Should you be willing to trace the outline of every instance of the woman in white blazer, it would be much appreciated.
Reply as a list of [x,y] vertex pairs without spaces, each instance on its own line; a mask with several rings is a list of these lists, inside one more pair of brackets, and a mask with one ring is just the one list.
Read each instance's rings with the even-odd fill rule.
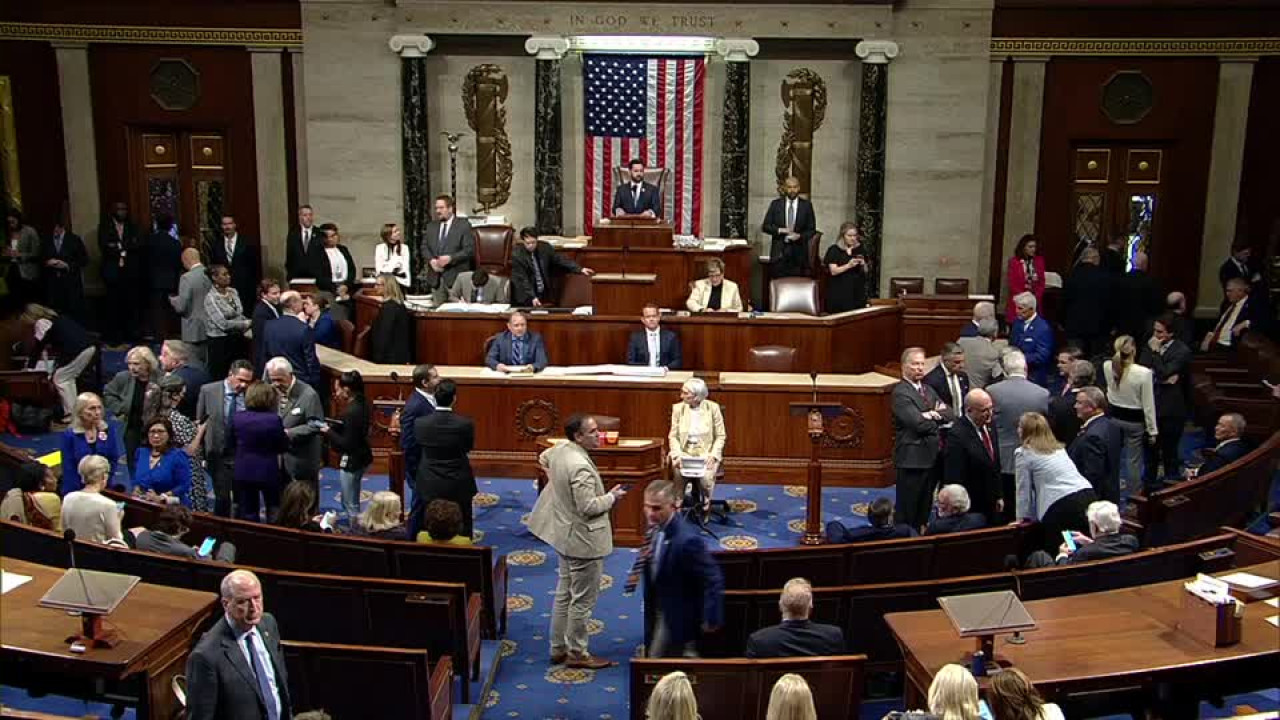
[[705,472],[700,481],[703,499],[703,511],[709,509],[716,476],[723,459],[723,451],[727,437],[721,408],[718,404],[707,399],[709,391],[705,381],[699,378],[691,378],[682,385],[680,402],[673,405],[668,440],[669,459],[679,487],[683,488],[683,477],[679,474],[683,457],[705,457]]
[[1115,356],[1102,364],[1106,381],[1109,415],[1114,423],[1121,428],[1124,436],[1127,474],[1122,481],[1122,496],[1134,495],[1141,487],[1141,474],[1143,458],[1145,453],[1144,438],[1153,444],[1157,442],[1157,422],[1154,401],[1153,371],[1134,362],[1137,351],[1135,340],[1130,336],[1124,335],[1117,338],[1114,343]]
[[388,274],[394,276],[399,285],[406,288],[410,286],[412,271],[409,247],[403,242],[403,233],[400,227],[392,222],[383,225],[380,234],[382,242],[375,247],[375,267],[378,275]]
[[[717,258],[711,258],[707,263],[707,277],[696,281],[686,304],[691,312],[715,311],[742,312],[744,308],[737,284],[724,278],[724,262]],[[717,287],[719,298],[715,297]]]

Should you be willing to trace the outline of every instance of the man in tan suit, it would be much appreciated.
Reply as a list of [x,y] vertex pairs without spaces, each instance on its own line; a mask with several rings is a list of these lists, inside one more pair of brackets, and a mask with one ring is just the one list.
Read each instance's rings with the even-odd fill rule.
[[587,625],[597,599],[604,558],[613,551],[609,511],[626,492],[620,485],[606,492],[600,475],[588,452],[598,447],[597,421],[589,416],[578,414],[569,418],[564,429],[567,440],[544,452],[538,460],[547,471],[549,482],[540,494],[528,523],[530,531],[555,549],[559,557],[558,579],[550,629],[550,658],[553,665],[562,663],[571,668],[599,669],[617,664],[591,655],[587,651],[588,636]]

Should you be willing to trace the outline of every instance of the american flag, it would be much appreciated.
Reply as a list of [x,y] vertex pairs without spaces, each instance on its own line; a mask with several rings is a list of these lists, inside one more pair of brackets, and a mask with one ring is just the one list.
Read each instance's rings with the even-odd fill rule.
[[585,114],[585,233],[592,234],[596,220],[613,215],[614,169],[635,157],[644,159],[648,168],[669,168],[671,180],[664,202],[663,216],[678,234],[701,234],[703,118],[705,63],[702,57],[648,57],[632,55],[587,54],[584,58]]

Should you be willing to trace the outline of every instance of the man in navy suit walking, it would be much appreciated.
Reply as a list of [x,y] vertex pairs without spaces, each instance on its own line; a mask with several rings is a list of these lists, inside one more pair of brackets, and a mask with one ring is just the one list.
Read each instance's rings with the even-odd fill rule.
[[701,633],[715,631],[723,622],[723,600],[724,582],[718,565],[711,557],[697,529],[677,513],[681,502],[674,484],[664,480],[649,483],[645,491],[644,510],[649,526],[649,542],[641,551],[627,584],[627,590],[633,589],[634,576],[641,573],[645,581],[645,605],[656,609],[651,630],[648,634],[648,657],[697,657],[696,645]]
[[657,186],[651,183],[644,182],[645,162],[638,158],[634,158],[627,164],[631,175],[630,182],[618,186],[614,194],[613,215],[640,215],[651,218],[660,218],[662,214]]
[[1013,298],[1018,318],[1013,324],[1009,345],[1022,351],[1026,359],[1029,379],[1036,384],[1048,388],[1049,369],[1054,360],[1054,341],[1053,332],[1046,320],[1037,314],[1037,300],[1032,293],[1022,293]]
[[301,294],[295,291],[286,291],[279,296],[282,310],[281,316],[266,323],[263,331],[260,375],[265,373],[266,360],[275,357],[284,357],[289,361],[299,379],[319,392],[323,391],[321,369],[317,354],[314,331],[301,316],[303,303]]
[[435,408],[434,389],[441,379],[434,365],[422,364],[415,367],[412,379],[414,390],[405,401],[400,416],[400,443],[402,448],[406,475],[405,486],[414,489],[408,523],[408,538],[413,541],[423,526],[426,502],[424,497],[416,491],[416,477],[421,455],[414,430],[417,420],[434,412]]
[[644,330],[632,333],[629,340],[626,363],[632,365],[679,369],[682,362],[682,356],[679,338],[674,331],[660,329],[661,314],[657,303],[648,303],[643,308],[641,317]]

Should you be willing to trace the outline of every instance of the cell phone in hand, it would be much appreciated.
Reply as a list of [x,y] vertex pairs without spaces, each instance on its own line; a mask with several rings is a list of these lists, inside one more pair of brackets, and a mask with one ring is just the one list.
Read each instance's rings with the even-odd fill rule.
[[1067,547],[1070,552],[1075,552],[1077,549],[1077,545],[1072,534],[1069,530],[1062,531],[1062,536]]
[[206,558],[210,556],[214,548],[216,541],[214,537],[206,537],[197,550],[198,556]]

